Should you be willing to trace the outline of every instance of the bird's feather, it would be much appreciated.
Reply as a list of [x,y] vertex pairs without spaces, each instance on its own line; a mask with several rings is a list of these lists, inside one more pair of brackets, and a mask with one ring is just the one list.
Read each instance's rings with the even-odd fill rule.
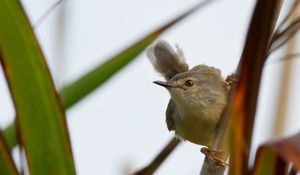
[[158,41],[155,45],[151,46],[147,49],[147,55],[149,59],[153,65],[156,70],[157,71],[162,74],[165,78],[167,80],[171,79],[176,74],[188,71],[188,66],[185,60],[182,50],[177,46],[177,50],[175,52],[172,48],[166,41]]
[[171,99],[170,99],[167,107],[166,114],[166,121],[167,127],[169,131],[175,130],[175,126],[174,117],[176,117],[176,115],[178,115],[177,118],[179,118],[179,114],[177,110],[176,106],[173,100]]

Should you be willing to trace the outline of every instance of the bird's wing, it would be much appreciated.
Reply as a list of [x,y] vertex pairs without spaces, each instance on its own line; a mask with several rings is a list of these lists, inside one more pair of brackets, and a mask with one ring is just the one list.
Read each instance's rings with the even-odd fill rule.
[[169,102],[166,112],[166,121],[167,127],[169,131],[175,130],[175,123],[174,118],[178,117],[176,118],[178,118],[180,117],[175,115],[179,115],[178,111],[177,110],[175,102],[171,99],[170,98]]
[[176,74],[188,71],[188,66],[185,60],[182,50],[177,46],[177,50],[175,52],[173,49],[170,44],[169,44],[165,41],[158,41],[155,45],[151,46],[147,49],[147,55],[149,59],[153,65],[156,70],[164,76],[166,80],[168,80],[172,78]]

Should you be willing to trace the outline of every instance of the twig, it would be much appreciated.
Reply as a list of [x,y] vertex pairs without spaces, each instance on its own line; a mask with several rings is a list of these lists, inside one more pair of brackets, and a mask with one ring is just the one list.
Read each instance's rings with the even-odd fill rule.
[[180,142],[180,140],[175,138],[172,138],[171,140],[165,147],[155,158],[151,163],[144,168],[140,170],[133,174],[134,175],[150,175],[154,173],[162,163],[170,154],[177,146]]
[[[216,150],[220,150],[222,151],[220,155],[219,156],[222,160],[226,161],[227,158],[229,154],[228,143],[229,130],[230,118],[229,114],[232,107],[232,103],[235,90],[236,90],[236,86],[237,82],[233,81],[228,97],[228,104],[224,110],[221,117],[220,123],[218,124],[218,128],[215,136],[214,137],[213,142],[211,146],[212,149]],[[226,167],[217,165],[212,161],[206,157],[205,158],[200,173],[200,175],[220,175],[224,174]],[[235,78],[238,79],[239,72],[237,72]]]

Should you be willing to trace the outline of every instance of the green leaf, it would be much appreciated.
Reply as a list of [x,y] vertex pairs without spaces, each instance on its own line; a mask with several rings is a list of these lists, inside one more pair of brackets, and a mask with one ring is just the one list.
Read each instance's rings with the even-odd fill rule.
[[0,34],[0,58],[14,103],[16,111],[16,119],[19,137],[21,141],[21,146],[24,148],[29,171],[31,175],[64,174],[75,174],[75,170],[68,132],[66,124],[64,111],[60,103],[42,53],[40,48],[22,8],[19,1],[15,0],[0,0],[0,19],[1,23]]
[[[197,10],[203,7],[209,3],[213,2],[213,0],[208,0],[200,3],[196,5],[168,23],[162,26],[155,30],[127,48],[118,53],[114,56],[104,63],[98,66],[69,85],[68,85],[61,90],[60,95],[64,105],[65,109],[67,109],[71,107],[86,96],[98,87],[99,87],[104,83],[112,76],[132,61],[152,42],[162,33],[179,22],[184,19]],[[17,143],[15,128],[13,124],[4,130],[4,134],[10,147],[14,147]]]
[[2,133],[0,133],[0,174],[3,175],[17,175],[18,173],[18,172],[11,156],[9,148],[5,142],[5,140],[2,136]]
[[16,135],[17,136],[15,123],[13,123],[4,130],[3,135],[7,144],[9,148],[13,148],[16,144],[17,146],[17,139]]
[[198,4],[181,15],[168,23],[164,25],[147,35],[124,50],[117,54],[111,58],[107,59],[108,61],[100,65],[93,70],[88,73],[69,85],[62,89],[60,94],[64,105],[66,109],[72,106],[76,103],[94,90],[108,80],[108,79],[119,71],[132,61],[163,32],[172,26],[185,18],[193,12],[213,1],[211,0],[209,1],[205,1]]

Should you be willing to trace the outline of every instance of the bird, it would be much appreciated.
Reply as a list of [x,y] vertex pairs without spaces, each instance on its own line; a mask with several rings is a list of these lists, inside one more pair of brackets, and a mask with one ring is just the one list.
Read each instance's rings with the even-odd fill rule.
[[[174,131],[177,138],[191,142],[195,144],[201,145],[209,147],[212,143],[213,138],[216,132],[218,124],[221,118],[222,113],[228,102],[229,85],[222,76],[220,69],[203,64],[197,65],[190,69],[186,61],[185,57],[181,48],[177,44],[175,51],[167,41],[160,40],[148,48],[146,54],[156,71],[160,73],[165,79],[165,81],[154,81],[154,83],[167,89],[171,97],[166,110],[166,124],[169,131]],[[207,149],[204,153],[209,154],[212,150]],[[217,158],[212,158],[218,162]]]

